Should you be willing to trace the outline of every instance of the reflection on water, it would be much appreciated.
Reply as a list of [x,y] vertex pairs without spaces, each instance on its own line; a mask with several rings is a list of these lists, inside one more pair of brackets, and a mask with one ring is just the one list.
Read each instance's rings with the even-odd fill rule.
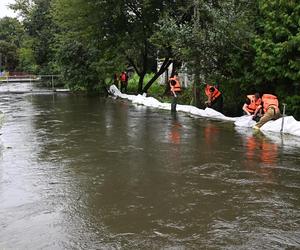
[[174,144],[180,144],[181,132],[181,127],[182,127],[179,121],[178,122],[177,114],[175,113],[173,113],[171,114],[173,119],[172,118],[171,130],[169,134],[170,142]]
[[274,167],[276,167],[277,162],[278,158],[278,154],[279,146],[271,141],[261,133],[257,133],[250,136],[245,136],[246,156],[246,165],[247,169],[255,171],[260,175],[268,182],[275,182],[274,171]]
[[204,134],[205,144],[208,146],[212,146],[218,142],[219,140],[220,133],[220,129],[217,124],[216,124],[212,122],[208,122],[204,129]]
[[240,249],[271,249],[300,248],[299,216],[300,164],[299,147],[288,148],[264,135],[253,134],[251,130],[237,131],[231,123],[192,118],[181,113],[172,116],[168,111],[162,111],[132,104],[126,101],[60,94],[50,95],[3,95],[0,101],[0,109],[5,112],[6,118],[1,134],[0,183],[0,249],[162,249],[166,248],[183,249],[219,248]]

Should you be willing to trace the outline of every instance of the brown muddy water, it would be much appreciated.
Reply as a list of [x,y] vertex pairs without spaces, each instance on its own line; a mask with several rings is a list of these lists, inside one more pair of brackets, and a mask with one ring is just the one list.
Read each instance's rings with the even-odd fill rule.
[[6,94],[0,95],[0,108],[5,114],[5,121],[1,130],[0,143],[0,249],[286,249],[300,249],[300,145],[294,137],[291,144],[282,142],[282,138],[275,139],[262,134],[254,134],[251,130],[239,130],[231,123],[198,118],[181,113],[174,116],[170,112],[134,105],[127,101],[65,94]]

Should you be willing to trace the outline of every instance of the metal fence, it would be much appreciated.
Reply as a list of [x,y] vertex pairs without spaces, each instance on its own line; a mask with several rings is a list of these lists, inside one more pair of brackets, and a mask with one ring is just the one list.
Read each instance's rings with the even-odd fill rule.
[[19,82],[28,82],[36,84],[38,86],[42,86],[54,89],[57,87],[63,87],[64,85],[63,80],[61,75],[42,75],[22,74],[14,74],[10,73],[9,75],[1,76],[0,77],[0,83]]

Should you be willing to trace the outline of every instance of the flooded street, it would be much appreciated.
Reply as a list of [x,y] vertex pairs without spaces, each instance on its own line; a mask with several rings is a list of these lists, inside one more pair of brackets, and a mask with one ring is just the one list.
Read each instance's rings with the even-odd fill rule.
[[80,96],[66,93],[44,94],[15,94],[3,93],[0,97],[0,110],[6,114],[0,137],[0,249],[233,249],[300,249],[300,138],[294,138],[256,134],[251,130],[237,130],[231,122],[215,121],[179,113],[175,116],[166,111],[135,105],[127,101],[118,99]]

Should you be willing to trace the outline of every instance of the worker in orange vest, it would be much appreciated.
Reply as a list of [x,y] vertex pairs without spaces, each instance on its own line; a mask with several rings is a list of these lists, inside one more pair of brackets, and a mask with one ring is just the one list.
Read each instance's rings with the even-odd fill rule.
[[206,84],[205,89],[205,93],[208,99],[205,101],[205,105],[210,108],[214,109],[217,111],[222,112],[223,110],[223,99],[222,94],[218,89],[216,86],[211,86],[213,85]]
[[259,129],[266,123],[271,120],[275,120],[281,117],[280,109],[279,108],[279,104],[278,100],[276,96],[271,94],[264,94],[262,97],[262,106],[264,113],[264,115],[260,118],[259,122],[256,123],[253,128],[255,129]]
[[126,72],[124,71],[123,70],[120,76],[121,89],[120,90],[123,94],[123,90],[125,94],[127,91],[128,80],[128,76]]
[[262,101],[259,93],[255,93],[254,95],[247,95],[247,97],[242,109],[244,111],[244,115],[250,115],[254,116],[252,118],[253,120],[258,121],[262,115],[262,108],[261,103]]
[[181,87],[178,75],[175,72],[175,75],[173,77],[169,78],[169,82],[171,93],[173,94],[173,98],[171,106],[171,110],[172,112],[176,112],[177,98],[178,95],[181,91]]

